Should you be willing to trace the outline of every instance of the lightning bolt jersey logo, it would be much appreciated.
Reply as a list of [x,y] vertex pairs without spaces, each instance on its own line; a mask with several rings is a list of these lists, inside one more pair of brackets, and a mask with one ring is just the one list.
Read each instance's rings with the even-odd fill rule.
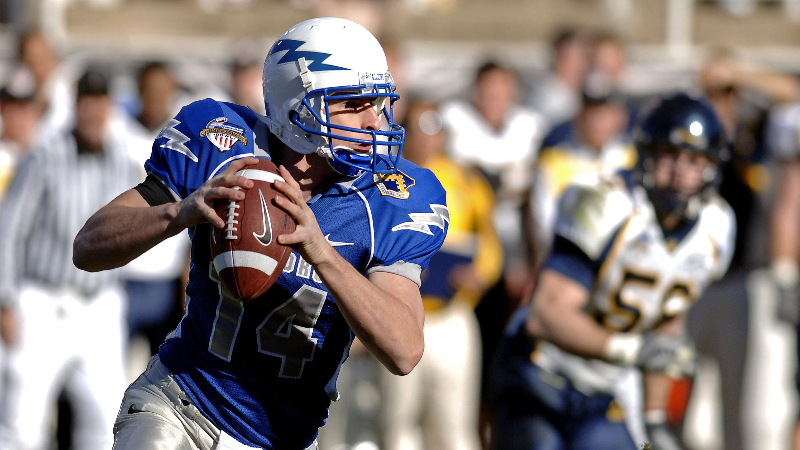
[[449,212],[447,206],[436,204],[431,204],[430,207],[433,213],[410,213],[411,222],[404,222],[392,228],[392,231],[409,230],[416,231],[433,236],[430,226],[434,226],[444,230],[445,222],[449,223]]
[[173,150],[183,154],[190,158],[194,162],[198,162],[198,157],[189,150],[185,145],[190,139],[176,128],[181,122],[175,119],[171,119],[160,132],[156,139],[162,138],[168,138],[167,142],[161,145],[162,148]]
[[277,42],[270,51],[270,55],[282,51],[287,51],[277,63],[278,65],[293,62],[305,57],[306,61],[314,61],[307,66],[310,72],[320,71],[349,70],[346,68],[324,63],[325,60],[331,56],[330,53],[307,51],[298,51],[297,49],[307,43],[303,41],[289,39],[285,39]]

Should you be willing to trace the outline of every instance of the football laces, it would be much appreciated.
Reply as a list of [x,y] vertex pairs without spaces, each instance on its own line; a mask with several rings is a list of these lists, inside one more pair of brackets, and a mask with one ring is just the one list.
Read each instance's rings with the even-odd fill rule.
[[240,215],[237,210],[240,206],[235,200],[231,200],[228,205],[228,210],[226,216],[226,224],[225,233],[226,231],[225,240],[234,240],[238,239],[238,234],[237,236],[238,229],[237,225],[239,221],[235,219]]

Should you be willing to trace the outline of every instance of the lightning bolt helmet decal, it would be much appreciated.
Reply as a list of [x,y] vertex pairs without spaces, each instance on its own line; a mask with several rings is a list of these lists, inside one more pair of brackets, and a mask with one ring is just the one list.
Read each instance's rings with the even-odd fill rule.
[[329,53],[311,51],[298,51],[297,49],[307,43],[299,40],[283,39],[275,43],[269,55],[283,51],[287,52],[278,60],[277,64],[293,63],[302,58],[312,61],[307,67],[310,72],[330,70],[348,70],[347,68],[323,63],[332,55]]
[[[334,170],[347,177],[356,177],[365,172],[392,174],[396,172],[404,140],[404,129],[393,121],[393,102],[399,99],[382,47],[375,37],[361,25],[346,19],[326,17],[307,20],[293,27],[281,36],[271,48],[264,64],[263,87],[266,115],[261,117],[272,133],[292,150],[302,154],[315,153],[326,158]],[[380,118],[381,127],[347,126],[330,116],[329,103],[351,100],[370,103]]]

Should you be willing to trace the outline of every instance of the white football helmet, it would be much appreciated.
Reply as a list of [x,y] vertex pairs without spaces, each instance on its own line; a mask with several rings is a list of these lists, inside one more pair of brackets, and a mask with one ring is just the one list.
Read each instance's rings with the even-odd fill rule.
[[[265,121],[272,133],[293,150],[305,154],[315,152],[327,158],[333,168],[342,175],[355,176],[365,171],[377,173],[394,173],[404,141],[404,129],[393,122],[393,102],[398,99],[383,50],[375,37],[359,24],[342,18],[316,18],[299,23],[283,34],[273,45],[266,59],[263,74],[263,86],[266,111]],[[328,112],[328,102],[349,98],[371,98],[381,121],[381,130],[356,129],[332,124]],[[373,146],[369,153],[359,152],[344,146],[333,146],[331,138]],[[358,138],[340,135],[340,131],[357,134]]]

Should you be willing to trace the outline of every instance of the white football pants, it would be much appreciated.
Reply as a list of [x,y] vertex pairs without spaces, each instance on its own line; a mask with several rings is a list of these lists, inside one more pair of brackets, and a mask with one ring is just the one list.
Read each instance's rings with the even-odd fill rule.
[[382,424],[384,435],[385,450],[477,450],[480,446],[478,432],[478,416],[481,350],[479,325],[471,307],[460,302],[452,302],[441,310],[426,314],[424,329],[425,350],[420,363],[406,376],[394,376],[386,370],[381,370]]
[[[160,360],[158,356],[154,356],[150,361],[145,372],[126,390],[114,428],[114,450],[259,450],[238,442],[231,436],[217,428],[211,421],[204,417],[177,383],[167,367]],[[304,450],[318,450],[316,441]]]
[[21,290],[19,308],[21,322],[20,343],[16,348],[9,350],[9,379],[3,414],[2,433],[8,447],[17,450],[41,450],[49,448],[52,431],[51,419],[58,395],[63,388],[69,397],[73,410],[73,448],[84,450],[109,450],[113,441],[112,430],[115,416],[124,391],[123,348],[124,330],[123,311],[124,293],[118,288],[106,290],[87,299],[69,291],[57,291],[39,286],[28,286]]

